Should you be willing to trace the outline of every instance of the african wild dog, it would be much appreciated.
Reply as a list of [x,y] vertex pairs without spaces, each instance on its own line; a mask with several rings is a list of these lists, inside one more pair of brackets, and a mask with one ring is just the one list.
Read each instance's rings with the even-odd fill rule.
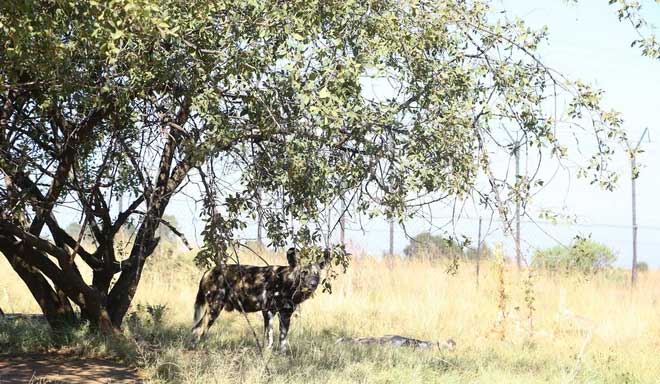
[[329,258],[329,252],[326,250],[321,261],[307,266],[299,266],[295,248],[290,248],[287,252],[288,266],[271,266],[231,265],[217,266],[205,273],[201,279],[195,305],[193,333],[198,341],[203,337],[223,309],[227,311],[237,310],[243,312],[251,312],[262,311],[264,319],[264,342],[269,349],[273,343],[273,316],[278,313],[280,321],[280,349],[285,352],[288,348],[287,335],[291,317],[297,306],[312,295],[320,283],[320,274]]
[[337,340],[336,343],[350,343],[368,345],[389,345],[397,347],[409,347],[423,349],[428,349],[436,346],[439,349],[453,350],[456,345],[455,341],[452,339],[448,339],[444,341],[437,341],[437,342],[421,340],[398,335],[386,335],[381,337],[364,337],[354,338],[342,337]]

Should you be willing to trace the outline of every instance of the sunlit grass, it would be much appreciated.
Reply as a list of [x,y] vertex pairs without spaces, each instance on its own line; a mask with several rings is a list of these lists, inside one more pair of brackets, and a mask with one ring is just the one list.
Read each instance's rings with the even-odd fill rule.
[[[154,258],[147,268],[132,309],[136,313],[125,321],[125,328],[130,340],[137,340],[132,351],[124,353],[153,381],[196,383],[311,382],[352,383],[356,382],[529,383],[660,383],[660,273],[653,271],[642,274],[637,288],[632,292],[623,271],[587,279],[583,276],[533,274],[533,312],[530,320],[523,282],[527,275],[507,266],[505,270],[506,315],[498,311],[498,281],[493,263],[482,263],[480,285],[476,286],[474,264],[462,264],[455,276],[446,274],[447,265],[423,261],[379,260],[368,257],[356,257],[348,271],[334,282],[332,294],[318,292],[315,297],[304,303],[292,321],[290,340],[292,351],[290,355],[267,352],[261,356],[250,326],[261,338],[262,314],[223,313],[204,344],[194,349],[189,333],[192,319],[193,301],[201,271],[192,266],[192,254],[183,254],[164,260]],[[419,350],[334,343],[339,337],[379,336],[397,334],[427,340],[454,339],[457,344],[456,350]],[[8,312],[39,312],[26,289],[3,259],[0,263],[0,306]],[[22,347],[14,350],[29,350],[49,342],[44,327],[4,323],[0,329],[0,346],[21,343]],[[115,353],[112,348],[98,347],[98,340],[76,351],[83,354]],[[146,305],[166,307],[162,321],[155,320],[145,311]],[[84,344],[84,336],[75,336],[68,343],[76,345]],[[245,254],[242,263],[262,263]],[[280,255],[275,261],[283,263]]]

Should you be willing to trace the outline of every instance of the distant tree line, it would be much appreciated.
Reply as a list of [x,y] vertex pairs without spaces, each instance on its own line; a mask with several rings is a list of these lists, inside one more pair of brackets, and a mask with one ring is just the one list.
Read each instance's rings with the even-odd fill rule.
[[538,250],[533,254],[532,261],[532,267],[559,272],[577,271],[587,274],[595,274],[611,268],[616,259],[616,253],[610,248],[587,237],[576,236],[574,240],[567,246],[559,245],[542,250]]
[[[422,232],[411,239],[409,244],[404,249],[404,255],[412,259],[429,259],[433,260],[452,259],[456,258],[468,260],[476,260],[478,256],[477,244],[467,244],[451,238],[444,237],[440,235],[434,235],[429,232]],[[491,257],[491,250],[486,244],[482,244],[480,257],[484,259]]]
[[[617,258],[616,252],[606,245],[595,241],[588,237],[576,236],[569,245],[558,245],[544,249],[537,250],[532,254],[531,266],[536,269],[541,269],[553,272],[580,272],[586,275],[593,275],[613,268],[613,264]],[[439,235],[434,235],[427,231],[421,233],[410,239],[410,243],[404,248],[404,255],[410,259],[443,260],[459,259],[472,261],[477,259],[477,244],[469,244]],[[480,259],[489,259],[492,255],[492,251],[486,244],[482,242]],[[648,263],[641,262],[637,265],[640,271],[648,271]]]

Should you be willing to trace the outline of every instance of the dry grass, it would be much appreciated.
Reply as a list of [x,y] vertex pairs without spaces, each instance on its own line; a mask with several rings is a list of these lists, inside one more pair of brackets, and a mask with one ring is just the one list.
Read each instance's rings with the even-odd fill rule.
[[[632,293],[622,271],[587,279],[577,276],[535,274],[531,277],[504,266],[504,287],[500,286],[495,263],[483,263],[480,286],[476,288],[473,264],[463,264],[455,276],[447,275],[445,265],[421,261],[380,260],[357,256],[348,272],[333,283],[333,294],[319,293],[301,306],[298,316],[292,320],[291,355],[270,353],[260,356],[246,318],[237,313],[223,313],[203,346],[193,351],[188,331],[191,322],[193,301],[201,271],[191,266],[192,254],[151,264],[143,279],[135,301],[133,320],[127,321],[127,334],[140,340],[132,356],[154,382],[288,382],[355,382],[546,383],[660,383],[660,272],[654,271],[642,274],[637,289]],[[458,345],[454,351],[428,351],[334,344],[339,336],[379,336],[397,334],[428,340],[454,339]],[[0,263],[0,305],[6,312],[37,312],[37,308],[23,285],[3,259]],[[163,321],[158,321],[136,304],[167,306]],[[261,314],[251,314],[247,318],[261,337]],[[525,279],[532,283],[533,291],[525,293]],[[529,309],[530,296],[535,309],[530,320]],[[257,262],[244,255],[242,263]],[[505,295],[503,302],[498,299],[503,287]],[[504,305],[504,314],[498,307]]]

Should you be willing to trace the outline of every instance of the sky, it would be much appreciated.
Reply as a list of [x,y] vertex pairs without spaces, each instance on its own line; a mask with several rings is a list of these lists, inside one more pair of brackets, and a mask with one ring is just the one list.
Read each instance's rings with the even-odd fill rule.
[[[630,25],[618,21],[613,7],[607,5],[607,1],[581,1],[576,5],[569,5],[561,1],[538,1],[508,0],[499,2],[501,7],[522,18],[532,27],[549,26],[549,43],[541,49],[541,57],[548,65],[569,76],[587,81],[605,91],[604,106],[622,112],[624,120],[624,127],[631,139],[637,141],[646,127],[650,131],[650,140],[642,143],[644,151],[639,160],[643,168],[637,181],[638,259],[660,267],[660,206],[656,197],[660,188],[660,91],[660,62],[641,56],[639,51],[629,46],[637,35]],[[551,206],[562,200],[567,211],[577,216],[581,226],[543,226],[560,241],[569,241],[576,230],[610,246],[619,254],[618,265],[629,266],[632,255],[632,234],[630,164],[627,158],[619,156],[614,167],[621,172],[621,180],[616,191],[607,192],[578,180],[555,180],[549,189],[536,200],[540,204]],[[523,225],[524,238],[538,246],[554,242],[531,225]],[[647,2],[647,7],[655,12],[646,13],[651,22],[660,25],[660,6]]]
[[[646,127],[650,131],[650,139],[642,142],[643,154],[638,158],[643,170],[637,180],[638,260],[660,268],[660,206],[656,197],[660,188],[660,96],[660,62],[641,56],[640,51],[629,46],[636,37],[635,31],[627,24],[618,22],[614,8],[607,5],[607,1],[584,0],[575,5],[559,0],[501,0],[493,3],[496,8],[506,10],[509,15],[523,18],[530,27],[548,26],[549,42],[540,49],[540,56],[544,63],[572,79],[584,80],[605,91],[604,106],[622,112],[624,120],[624,127],[632,139],[637,140]],[[612,165],[621,175],[618,187],[614,192],[605,191],[582,180],[576,179],[574,174],[560,174],[535,198],[529,208],[530,214],[535,220],[523,219],[521,234],[523,256],[529,259],[535,250],[561,244],[567,245],[575,235],[588,236],[611,247],[618,254],[617,265],[628,268],[631,264],[632,243],[630,162],[620,151]],[[346,236],[350,252],[380,255],[389,250],[389,224],[382,219],[360,222],[349,220]],[[463,234],[476,241],[479,215],[484,217],[483,228],[484,241],[490,245],[500,241],[508,255],[514,255],[513,240],[504,234],[498,221],[488,223],[489,213],[471,211],[451,227],[458,234]],[[193,244],[201,244],[199,233],[203,225],[195,206],[185,199],[175,198],[166,212],[176,216],[179,224]],[[434,220],[432,225],[424,220],[413,220],[405,222],[406,232],[411,235],[428,230],[438,232],[438,228],[452,213],[446,209],[433,207]],[[537,220],[535,215],[542,209],[552,209],[575,217],[577,224],[561,223],[554,225]],[[395,224],[394,251],[399,254],[409,242],[403,229]],[[656,13],[648,15],[653,23],[660,26],[660,6],[650,5]],[[241,235],[245,238],[256,238],[256,227],[252,225]]]

